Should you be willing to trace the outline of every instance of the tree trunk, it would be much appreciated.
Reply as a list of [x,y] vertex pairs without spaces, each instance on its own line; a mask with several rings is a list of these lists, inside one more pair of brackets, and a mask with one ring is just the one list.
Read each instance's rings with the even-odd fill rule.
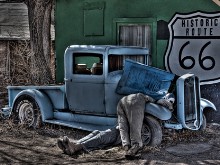
[[44,85],[52,82],[52,73],[50,69],[51,45],[51,35],[50,31],[51,23],[51,13],[53,2],[53,0],[26,0],[25,3],[27,4],[28,10],[29,23],[30,35],[31,53],[32,57],[31,62],[31,66],[30,70],[32,74],[32,83],[35,84],[40,85]]

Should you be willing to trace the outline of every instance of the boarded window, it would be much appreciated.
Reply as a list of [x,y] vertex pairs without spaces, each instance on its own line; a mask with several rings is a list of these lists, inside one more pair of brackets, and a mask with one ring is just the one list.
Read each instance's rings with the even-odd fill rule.
[[[119,45],[130,46],[138,46],[145,47],[149,49],[149,54],[151,54],[151,29],[149,25],[142,25],[130,24],[128,25],[120,25],[119,28]],[[144,58],[140,56],[130,56],[130,59],[144,63]]]
[[85,2],[84,5],[84,35],[87,36],[100,36],[104,35],[104,2],[95,2],[91,3]]

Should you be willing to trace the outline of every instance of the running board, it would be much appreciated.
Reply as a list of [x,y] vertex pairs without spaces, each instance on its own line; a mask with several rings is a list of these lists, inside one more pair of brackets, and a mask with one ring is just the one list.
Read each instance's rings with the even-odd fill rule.
[[88,131],[99,130],[101,131],[114,127],[114,125],[98,125],[86,123],[82,123],[71,121],[67,121],[52,119],[54,120],[45,120],[44,122],[53,124],[65,126],[73,128],[75,128]]

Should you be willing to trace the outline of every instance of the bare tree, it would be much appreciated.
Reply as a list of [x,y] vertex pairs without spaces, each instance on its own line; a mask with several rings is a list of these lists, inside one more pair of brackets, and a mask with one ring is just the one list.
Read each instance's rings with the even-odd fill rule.
[[32,83],[41,85],[51,83],[52,79],[52,74],[50,69],[51,45],[51,35],[50,31],[51,25],[51,14],[53,2],[53,0],[26,0],[24,1],[28,8],[29,25],[30,33],[30,41],[32,58],[31,61],[32,65],[30,69],[31,69],[32,77]]
[[42,85],[47,84],[52,82],[52,73],[50,68],[51,64],[51,32],[50,34],[51,26],[51,13],[53,4],[53,0],[8,0],[8,2],[23,2],[27,5],[28,9],[29,27],[30,35],[31,57],[31,66],[29,71],[31,72],[32,76],[31,75],[31,80],[32,84]]

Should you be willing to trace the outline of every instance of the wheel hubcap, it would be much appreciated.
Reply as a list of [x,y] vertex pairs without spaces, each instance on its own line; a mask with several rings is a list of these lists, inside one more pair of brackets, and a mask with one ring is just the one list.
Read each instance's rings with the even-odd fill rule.
[[22,104],[19,109],[19,118],[22,124],[27,124],[29,126],[33,125],[34,121],[34,112],[33,105],[31,104],[32,103],[26,102]]
[[148,145],[151,139],[151,133],[147,125],[145,124],[143,124],[142,131],[142,140],[144,145]]

